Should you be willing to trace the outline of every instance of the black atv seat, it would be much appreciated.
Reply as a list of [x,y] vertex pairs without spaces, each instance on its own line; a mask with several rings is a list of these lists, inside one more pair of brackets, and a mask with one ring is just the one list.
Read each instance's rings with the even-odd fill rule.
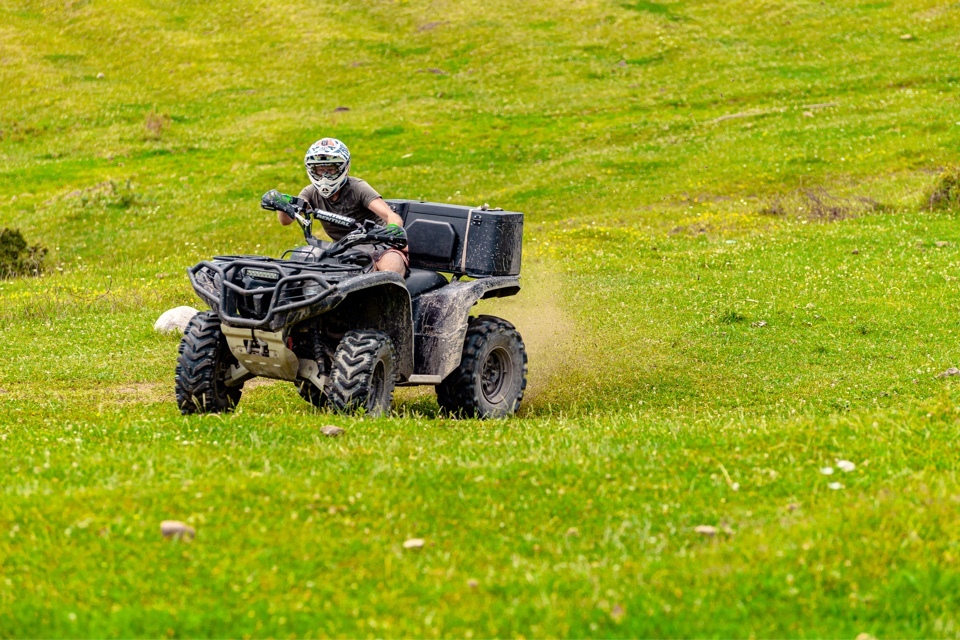
[[405,283],[409,293],[412,298],[426,292],[434,290],[449,283],[445,277],[434,271],[423,269],[411,268]]

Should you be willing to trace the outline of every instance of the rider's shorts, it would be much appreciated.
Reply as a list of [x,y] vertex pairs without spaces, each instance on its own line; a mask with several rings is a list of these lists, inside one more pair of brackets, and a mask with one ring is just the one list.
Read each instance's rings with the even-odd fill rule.
[[405,266],[409,271],[409,266],[410,260],[408,254],[402,251],[395,248],[389,248],[382,252],[374,254],[374,258],[378,263],[381,258],[390,253],[398,255],[403,261]]

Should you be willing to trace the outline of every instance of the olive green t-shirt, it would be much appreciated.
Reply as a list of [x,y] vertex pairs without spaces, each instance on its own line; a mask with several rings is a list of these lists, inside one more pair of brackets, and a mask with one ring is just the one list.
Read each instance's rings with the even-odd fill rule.
[[[337,199],[323,198],[315,186],[311,183],[300,192],[299,197],[307,201],[311,208],[323,210],[353,218],[360,222],[367,220],[382,221],[369,207],[370,203],[381,197],[366,181],[351,176],[347,178],[347,183],[333,196]],[[320,220],[325,232],[335,241],[340,239],[350,231],[328,224]]]

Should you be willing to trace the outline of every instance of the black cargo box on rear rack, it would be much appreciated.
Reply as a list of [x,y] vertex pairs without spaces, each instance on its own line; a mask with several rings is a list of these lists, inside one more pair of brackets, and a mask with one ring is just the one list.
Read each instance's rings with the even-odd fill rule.
[[386,200],[387,204],[404,219],[404,226],[408,236],[411,267],[476,277],[499,276],[515,276],[520,274],[523,225],[523,214],[495,209],[406,200]]

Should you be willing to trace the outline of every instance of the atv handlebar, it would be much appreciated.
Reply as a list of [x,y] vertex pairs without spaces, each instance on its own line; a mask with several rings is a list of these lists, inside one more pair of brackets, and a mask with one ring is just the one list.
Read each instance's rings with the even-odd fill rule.
[[353,229],[357,227],[357,221],[350,217],[322,210],[310,210],[309,213],[315,219],[348,229]]
[[328,248],[327,255],[336,255],[351,247],[362,244],[382,244],[401,249],[407,246],[407,236],[384,232],[385,227],[368,220],[360,224],[353,218],[322,210],[311,209],[304,199],[284,194],[273,188],[261,197],[261,209],[280,211],[297,221],[302,227],[306,241],[312,246],[320,246],[319,241],[312,235],[312,218],[352,231]]
[[346,229],[354,229],[358,227],[356,219],[327,211],[311,209],[306,201],[301,198],[288,195],[273,189],[264,194],[261,198],[261,208],[268,210],[280,211],[295,219],[299,213],[307,219],[311,217]]

